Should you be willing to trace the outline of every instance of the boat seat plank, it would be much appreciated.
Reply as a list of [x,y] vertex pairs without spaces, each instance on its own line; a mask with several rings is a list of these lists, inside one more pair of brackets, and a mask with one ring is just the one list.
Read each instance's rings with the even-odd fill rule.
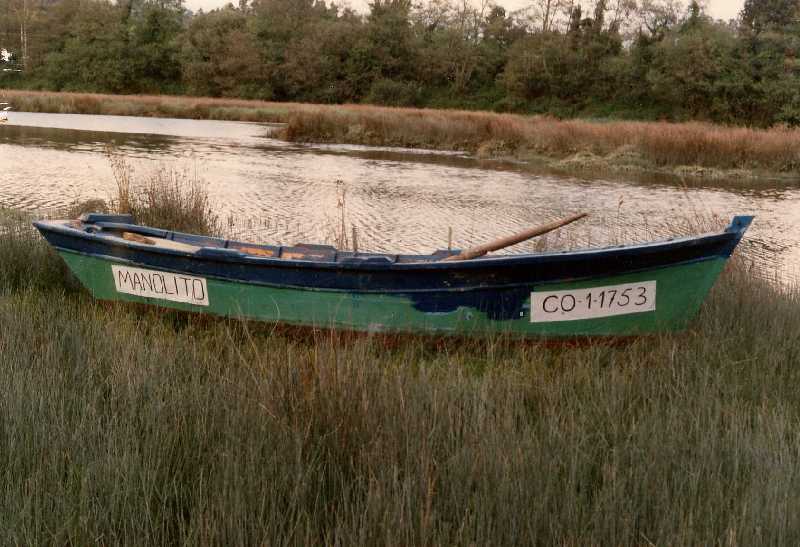
[[194,253],[201,249],[201,247],[180,242],[168,239],[142,235],[130,232],[122,232],[122,239],[138,243],[152,246],[155,248],[172,250],[185,252]]

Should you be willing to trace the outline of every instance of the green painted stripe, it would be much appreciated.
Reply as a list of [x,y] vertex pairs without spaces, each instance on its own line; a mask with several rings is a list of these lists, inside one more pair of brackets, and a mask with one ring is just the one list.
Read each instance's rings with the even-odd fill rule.
[[331,291],[268,287],[207,278],[209,306],[199,306],[125,294],[116,291],[111,266],[122,263],[62,250],[61,255],[74,273],[96,298],[152,304],[176,309],[235,317],[327,328],[335,327],[366,331],[434,332],[460,334],[506,333],[525,336],[551,336],[556,337],[616,335],[623,336],[684,329],[695,315],[724,266],[725,259],[720,258],[643,272],[586,281],[566,282],[535,286],[534,291],[584,290],[595,287],[650,281],[657,281],[657,309],[651,312],[573,321],[546,323],[530,323],[530,298],[521,317],[513,320],[497,321],[472,308],[463,308],[447,313],[426,313],[416,309],[407,297],[369,293],[354,294]]

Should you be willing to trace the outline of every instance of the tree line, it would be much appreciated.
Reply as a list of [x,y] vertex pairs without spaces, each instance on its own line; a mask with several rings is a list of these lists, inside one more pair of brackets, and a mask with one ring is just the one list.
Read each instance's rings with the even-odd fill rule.
[[243,0],[212,11],[192,13],[176,0],[0,0],[0,47],[12,53],[10,61],[0,63],[0,86],[58,90],[121,93],[161,93],[325,103],[368,103],[388,105],[475,108],[518,112],[646,118],[699,119],[763,126],[800,123],[800,0],[747,0],[737,21],[712,20],[696,0],[687,5],[677,0],[534,0],[525,9],[510,12],[488,0],[372,0],[366,14],[325,0]]

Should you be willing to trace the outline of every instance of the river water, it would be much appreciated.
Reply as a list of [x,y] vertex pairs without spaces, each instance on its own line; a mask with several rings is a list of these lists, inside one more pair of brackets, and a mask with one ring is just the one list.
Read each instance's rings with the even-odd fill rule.
[[516,246],[506,252],[528,252],[542,247],[559,248],[634,242],[693,231],[698,218],[719,229],[735,214],[754,214],[758,218],[746,240],[747,254],[784,279],[795,280],[800,262],[800,231],[795,224],[800,215],[800,188],[797,184],[731,181],[681,184],[675,181],[613,180],[599,176],[574,177],[534,174],[523,165],[479,160],[459,154],[348,146],[298,145],[269,137],[275,128],[265,124],[104,116],[12,113],[8,123],[0,125],[0,206],[47,214],[85,199],[113,199],[116,187],[108,156],[109,151],[124,157],[140,179],[159,169],[175,170],[206,183],[213,208],[232,236],[269,243],[330,242],[342,219],[339,203],[344,192],[346,226],[357,225],[359,248],[379,251],[424,252],[447,247],[451,228],[454,247],[464,247],[507,235],[567,213],[589,211],[593,217],[539,241]]

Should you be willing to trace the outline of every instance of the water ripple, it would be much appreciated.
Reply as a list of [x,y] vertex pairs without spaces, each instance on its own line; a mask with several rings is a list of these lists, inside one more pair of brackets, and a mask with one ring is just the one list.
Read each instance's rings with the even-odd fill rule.
[[514,165],[482,162],[457,154],[425,153],[363,147],[297,145],[270,139],[271,126],[247,123],[92,116],[14,113],[10,123],[0,128],[0,205],[33,211],[67,206],[81,199],[110,199],[116,188],[106,154],[109,147],[128,158],[140,174],[166,165],[197,171],[206,182],[215,208],[232,232],[245,238],[280,243],[331,241],[341,222],[337,204],[343,186],[346,190],[347,225],[358,225],[360,247],[383,251],[415,252],[447,247],[450,228],[454,246],[465,247],[513,233],[569,212],[590,211],[594,218],[543,239],[518,246],[507,252],[526,252],[547,246],[568,247],[637,241],[674,233],[677,220],[689,217],[716,218],[720,227],[735,214],[758,215],[747,246],[758,260],[775,269],[796,269],[800,262],[800,231],[794,228],[800,213],[800,190],[789,185],[748,188],[738,184],[679,188],[674,185],[533,175]]

